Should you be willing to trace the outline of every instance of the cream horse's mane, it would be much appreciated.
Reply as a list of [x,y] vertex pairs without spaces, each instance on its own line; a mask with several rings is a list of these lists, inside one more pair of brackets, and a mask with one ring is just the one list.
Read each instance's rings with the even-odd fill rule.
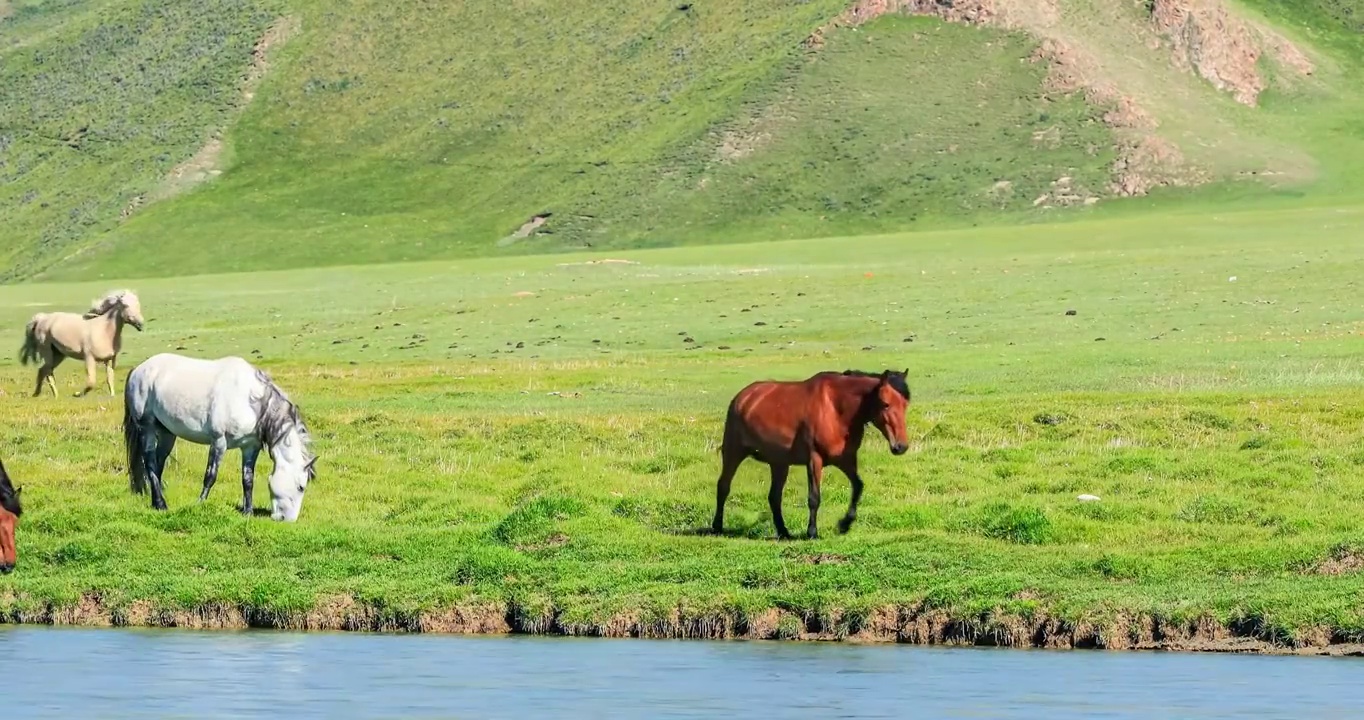
[[103,315],[119,304],[132,305],[136,306],[138,302],[137,296],[133,291],[126,289],[108,291],[103,297],[92,300],[90,309],[82,317],[89,319]]

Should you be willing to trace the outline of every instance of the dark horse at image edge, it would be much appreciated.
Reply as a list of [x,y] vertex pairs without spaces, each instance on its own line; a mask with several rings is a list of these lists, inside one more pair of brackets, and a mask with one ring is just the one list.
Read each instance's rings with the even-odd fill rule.
[[0,574],[6,574],[12,571],[17,563],[17,555],[15,535],[15,529],[22,512],[20,497],[22,488],[15,488],[1,460],[0,463]]
[[825,466],[837,467],[849,478],[852,488],[850,506],[838,525],[840,533],[846,533],[855,519],[864,484],[857,467],[857,457],[867,424],[872,424],[887,440],[894,456],[907,452],[905,414],[911,398],[905,372],[886,370],[879,374],[849,370],[820,372],[803,381],[758,381],[738,392],[729,405],[721,447],[722,467],[717,483],[717,506],[711,529],[717,534],[722,533],[724,507],[735,473],[744,460],[751,457],[769,465],[771,473],[769,503],[778,538],[790,539],[781,511],[782,494],[791,465],[803,465],[807,471],[809,516],[807,536],[816,539],[822,475]]

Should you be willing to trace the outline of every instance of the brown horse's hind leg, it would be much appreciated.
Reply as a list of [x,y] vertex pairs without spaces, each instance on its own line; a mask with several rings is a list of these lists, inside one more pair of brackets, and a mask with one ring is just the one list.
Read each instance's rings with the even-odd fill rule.
[[840,464],[840,468],[849,479],[851,486],[851,500],[845,515],[838,523],[838,533],[847,533],[856,518],[858,505],[863,492],[864,483],[858,471],[856,459]]
[[807,531],[808,539],[814,539],[818,538],[817,527],[817,515],[821,500],[821,485],[823,465],[822,459],[817,454],[813,454],[807,466],[808,492],[807,502],[809,510],[809,517]]
[[722,469],[717,481],[716,502],[716,509],[712,524],[712,530],[714,534],[721,534],[723,529],[723,522],[724,506],[730,491],[733,478],[745,458],[741,448],[725,447],[722,450]]
[[771,472],[771,483],[768,500],[778,538],[784,540],[792,539],[784,521],[781,505],[783,493],[789,471],[789,465],[775,463],[770,466]]

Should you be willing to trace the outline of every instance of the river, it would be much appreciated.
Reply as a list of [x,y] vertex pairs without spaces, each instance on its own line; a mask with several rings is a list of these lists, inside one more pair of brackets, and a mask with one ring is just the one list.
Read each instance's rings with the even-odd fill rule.
[[217,718],[664,718],[1039,718],[1343,718],[1359,715],[1358,690],[1364,679],[1364,659],[1141,652],[1042,651],[806,643],[615,640],[551,638],[98,629],[0,626],[0,718],[212,717]]

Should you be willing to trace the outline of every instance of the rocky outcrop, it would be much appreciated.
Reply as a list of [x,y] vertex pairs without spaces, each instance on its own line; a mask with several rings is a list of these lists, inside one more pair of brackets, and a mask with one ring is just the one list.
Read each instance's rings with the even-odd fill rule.
[[1218,89],[1229,93],[1241,104],[1257,106],[1259,94],[1268,86],[1258,67],[1259,60],[1266,54],[1281,65],[1300,75],[1311,75],[1313,64],[1296,46],[1272,31],[1232,16],[1220,0],[1151,0],[1151,22],[1155,30],[1167,43],[1173,62],[1181,68],[1195,73]]
[[[1160,120],[1144,106],[1142,97],[1108,76],[1085,32],[1069,25],[1058,0],[857,0],[833,21],[808,37],[807,46],[816,49],[822,45],[827,32],[836,27],[855,27],[886,14],[899,13],[937,17],[948,22],[983,25],[1027,32],[1040,41],[1030,61],[1049,64],[1046,92],[1066,94],[1081,92],[1089,103],[1102,109],[1102,121],[1118,135],[1110,191],[1119,196],[1143,195],[1158,185],[1195,185],[1209,179],[1206,173],[1190,165],[1171,138],[1157,136]],[[1131,11],[1114,8],[1115,15],[1129,18],[1138,44],[1151,52],[1166,53],[1175,66],[1191,72],[1244,105],[1256,106],[1269,81],[1262,73],[1261,60],[1266,58],[1289,71],[1284,75],[1309,76],[1314,70],[1311,60],[1291,42],[1269,28],[1232,14],[1223,0],[1144,0]]]

